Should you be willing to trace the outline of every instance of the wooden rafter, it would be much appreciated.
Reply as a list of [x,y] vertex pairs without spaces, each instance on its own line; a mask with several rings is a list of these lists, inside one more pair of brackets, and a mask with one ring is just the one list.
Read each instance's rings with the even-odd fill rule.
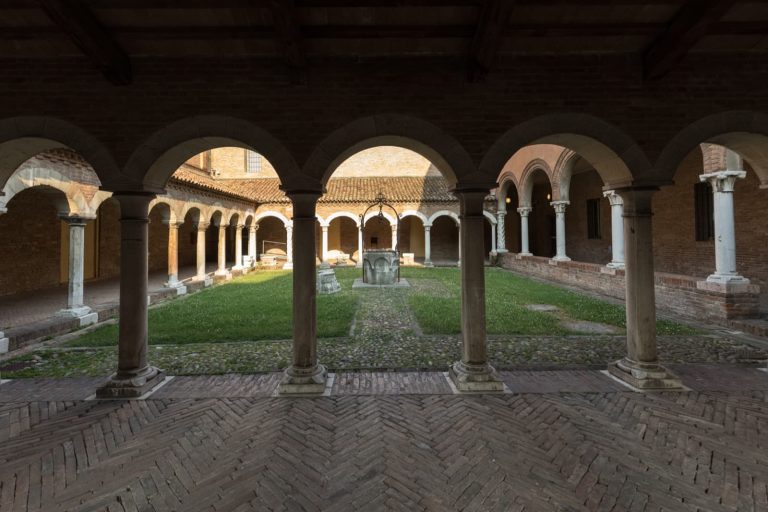
[[484,0],[480,13],[475,33],[470,47],[468,67],[468,80],[472,82],[481,80],[495,65],[500,47],[503,41],[504,33],[514,4],[514,0]]
[[117,85],[126,85],[132,82],[132,71],[129,57],[95,15],[81,0],[36,0],[40,6],[57,26],[64,31],[79,49],[94,63],[111,82]]
[[643,57],[644,75],[646,79],[652,80],[661,78],[679,63],[694,45],[713,30],[712,29],[733,5],[736,0],[690,0],[683,5],[667,27],[653,42],[645,52]]
[[307,59],[297,9],[293,0],[272,0],[271,5],[274,22],[275,32],[278,43],[282,49],[286,63],[289,69],[290,78],[293,83],[306,83]]

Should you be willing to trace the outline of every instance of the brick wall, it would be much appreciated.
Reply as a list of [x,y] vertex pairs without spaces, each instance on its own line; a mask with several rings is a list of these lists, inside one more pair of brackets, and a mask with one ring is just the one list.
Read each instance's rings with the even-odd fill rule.
[[[285,245],[287,237],[286,231],[282,221],[274,217],[267,217],[259,220],[259,228],[257,232],[257,253],[261,255],[263,246],[262,242],[266,241],[279,242]],[[286,247],[283,245],[268,244],[264,247],[267,253],[285,255],[286,253]]]
[[47,195],[35,189],[28,189],[16,195],[8,205],[8,212],[0,216],[0,259],[3,263],[0,267],[0,295],[7,295],[23,291],[38,289],[59,285],[60,279],[61,221],[58,217],[57,210]]
[[[602,264],[610,262],[612,257],[611,250],[611,208],[608,199],[603,197],[603,182],[598,173],[593,170],[572,175],[569,192],[570,204],[566,209],[566,254],[573,260]],[[588,239],[587,204],[587,199],[600,199],[600,212],[602,235],[601,239]]]
[[433,261],[438,261],[442,260],[449,261],[454,261],[458,260],[458,228],[454,220],[449,217],[439,217],[433,224],[431,231],[431,257]]
[[150,272],[162,270],[167,270],[168,266],[167,256],[168,250],[168,225],[163,222],[163,215],[160,208],[153,208],[149,216],[149,223],[148,227],[149,239],[149,252],[148,267]]
[[108,199],[100,205],[97,214],[98,224],[99,270],[98,274],[99,278],[106,278],[119,276],[120,266],[120,244],[119,203],[113,199]]

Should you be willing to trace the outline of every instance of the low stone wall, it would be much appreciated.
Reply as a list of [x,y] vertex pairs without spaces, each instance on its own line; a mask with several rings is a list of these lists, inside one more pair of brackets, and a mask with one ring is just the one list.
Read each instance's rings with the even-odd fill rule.
[[[657,308],[669,311],[682,316],[728,325],[730,320],[757,317],[759,313],[759,287],[755,285],[741,285],[727,289],[723,286],[716,283],[710,283],[696,277],[661,273],[656,273],[655,280],[656,302]],[[522,257],[515,254],[505,253],[498,256],[498,264],[503,268],[562,284],[573,286],[623,300],[625,296],[625,273],[623,269],[613,269],[597,264],[573,261],[556,262],[544,257],[530,256]]]

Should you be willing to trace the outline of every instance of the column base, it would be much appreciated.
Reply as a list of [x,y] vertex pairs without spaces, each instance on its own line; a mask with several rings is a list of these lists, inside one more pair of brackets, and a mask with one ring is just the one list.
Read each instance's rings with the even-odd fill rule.
[[623,262],[618,262],[612,261],[605,266],[612,269],[624,269],[625,267],[625,263]]
[[206,275],[204,276],[195,276],[195,281],[203,283],[203,287],[208,287],[212,285],[213,281],[212,277]]
[[509,252],[507,249],[496,249],[496,252],[499,254],[501,254]]
[[708,276],[706,280],[707,282],[728,285],[746,285],[750,284],[750,280],[738,274],[728,275],[713,274]]
[[634,388],[640,390],[680,390],[684,389],[681,380],[662,366],[656,363],[639,363],[625,358],[608,365],[608,373]]
[[487,363],[478,365],[466,363],[459,361],[450,366],[449,375],[455,386],[461,392],[504,392],[504,387],[503,383],[493,367]]
[[9,349],[9,338],[5,337],[3,332],[1,330],[0,333],[0,354],[8,353]]
[[434,266],[433,262],[431,260],[429,261],[425,261],[423,265],[424,267],[433,268]]
[[310,368],[299,368],[292,366],[286,369],[283,377],[278,387],[278,395],[321,395],[325,392],[327,375],[327,371],[323,365],[318,364]]
[[282,269],[286,269],[291,270],[293,269],[293,263],[291,262],[286,262],[282,267]]
[[152,389],[164,381],[166,376],[164,372],[152,366],[149,366],[144,369],[134,374],[121,374],[117,372],[111,376],[103,386],[97,389],[96,397],[100,399],[139,398]]
[[219,282],[231,280],[233,277],[232,273],[229,271],[225,271],[221,272],[217,270],[214,274],[214,282]]
[[174,281],[176,282],[171,282],[165,283],[165,286],[170,289],[174,290],[177,296],[186,294],[188,290],[186,286],[178,281]]
[[570,258],[566,256],[556,256],[552,258],[551,257],[551,261],[558,262],[566,262],[571,261],[571,258]]
[[517,253],[517,255],[516,255],[518,259],[522,257],[529,257],[533,256],[533,254],[529,252],[520,252],[522,253]]
[[79,326],[81,327],[93,324],[98,321],[98,313],[92,311],[90,307],[86,306],[82,306],[82,307],[63,309],[57,312],[55,316],[66,318],[75,318],[79,320]]

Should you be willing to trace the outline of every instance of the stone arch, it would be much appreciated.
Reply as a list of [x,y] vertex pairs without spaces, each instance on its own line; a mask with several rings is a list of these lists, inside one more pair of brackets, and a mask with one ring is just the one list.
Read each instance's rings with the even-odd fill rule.
[[166,198],[154,198],[150,203],[148,211],[151,215],[152,210],[156,207],[163,205],[167,208],[167,212],[163,211],[162,214],[163,221],[169,221],[174,222],[179,219],[183,219],[184,217],[178,215],[176,209],[170,200]]
[[402,219],[407,217],[412,216],[416,217],[420,219],[424,225],[428,225],[429,221],[428,217],[423,213],[416,210],[407,210],[400,214],[400,218]]
[[90,217],[95,214],[95,209],[92,209],[81,192],[74,187],[68,178],[52,171],[50,176],[40,177],[31,172],[24,171],[13,175],[7,182],[3,190],[4,195],[0,196],[0,211],[5,209],[16,194],[28,189],[37,188],[41,191],[50,191],[55,190],[61,192],[62,195],[51,193],[51,197],[61,215],[78,215]]
[[197,222],[201,219],[206,223],[206,217],[209,221],[211,216],[206,216],[205,207],[197,203],[185,202],[182,207],[179,213],[179,218],[183,220],[193,210],[197,210],[197,219],[194,221]]
[[505,199],[508,194],[510,185],[515,187],[516,196],[519,198],[519,185],[514,172],[510,171],[502,174],[499,178],[499,186],[497,190],[497,198],[498,204],[497,206],[499,211],[506,211],[506,206]]
[[495,216],[491,213],[485,210],[484,209],[483,213],[487,220],[488,219],[492,226],[494,226],[497,224],[497,220]]
[[257,223],[262,219],[266,217],[273,217],[277,218],[282,221],[284,226],[289,226],[293,223],[284,215],[279,212],[275,211],[264,211],[266,212],[261,212],[255,215],[254,220]]
[[4,186],[13,173],[26,161],[37,154],[53,149],[68,148],[73,150],[83,157],[94,170],[102,183],[108,180],[117,178],[120,174],[119,169],[111,153],[97,138],[73,124],[60,119],[42,116],[23,116],[0,120],[0,187]]
[[741,155],[750,165],[759,177],[762,186],[768,187],[768,116],[748,111],[729,111],[711,115],[691,123],[674,136],[661,153],[657,161],[656,167],[661,179],[671,180],[680,164],[690,152],[702,143],[711,143],[723,146]]
[[[397,224],[397,221],[390,213],[382,211],[382,216],[388,221],[391,226]],[[365,216],[362,223],[365,223],[373,217],[378,216],[378,212],[369,211]]]
[[553,190],[553,200],[569,201],[570,184],[573,173],[573,168],[579,156],[577,153],[567,148],[566,147],[559,157],[554,169],[552,178]]
[[[245,120],[225,116],[207,115],[182,119],[162,128],[153,134],[138,147],[129,158],[125,168],[126,179],[130,180],[135,185],[140,184],[148,191],[162,191],[171,175],[187,160],[197,154],[214,148],[228,146],[239,147],[256,151],[265,157],[275,169],[283,184],[302,180],[298,166],[290,153],[277,139],[261,128]],[[104,183],[107,187],[116,185]]]
[[[329,226],[334,219],[342,217],[348,218],[352,220],[359,229],[360,225],[360,216],[357,216],[347,211],[339,211],[331,214],[323,221],[321,221],[321,226]],[[322,223],[325,222],[325,224]]]
[[539,159],[535,159],[527,164],[521,175],[520,181],[521,185],[518,189],[519,196],[518,201],[520,207],[530,207],[532,202],[533,184],[532,175],[533,177],[537,171],[541,171],[547,176],[550,186],[554,193],[553,178],[552,171],[547,163],[543,160]]
[[510,129],[497,140],[486,153],[479,166],[479,173],[486,176],[488,180],[495,180],[499,173],[506,163],[517,151],[526,146],[534,144],[552,144],[566,147],[577,153],[591,164],[598,172],[605,184],[615,187],[652,174],[652,167],[644,152],[636,142],[616,126],[588,114],[562,113],[541,116],[522,123]]
[[353,155],[363,150],[378,146],[396,146],[411,150],[425,157],[441,172],[448,182],[454,185],[459,181],[470,182],[475,178],[475,166],[470,156],[456,139],[431,123],[420,119],[398,114],[381,114],[353,121],[338,129],[325,138],[314,150],[303,167],[306,175],[321,181],[323,185],[327,183],[332,174],[341,163]]
[[214,207],[208,210],[207,220],[213,225],[218,226],[225,221],[226,215],[223,209]]
[[455,222],[457,226],[461,223],[458,215],[454,212],[447,210],[441,210],[434,213],[430,216],[428,222],[431,226],[437,218],[445,216],[451,217]]
[[255,220],[254,221],[255,217],[252,211],[246,211],[244,214],[244,222],[245,226],[249,227],[254,224]]
[[227,217],[227,225],[232,225],[233,221],[237,224],[239,221],[241,216],[240,212],[236,210],[233,210],[228,212]]
[[67,190],[54,184],[37,184],[30,186],[26,186],[21,182],[13,180],[7,184],[5,189],[7,196],[2,198],[3,202],[0,202],[0,212],[5,211],[13,198],[20,193],[26,190],[34,190],[45,194],[56,208],[58,214],[62,216],[68,216],[85,215],[78,205],[68,194]]

